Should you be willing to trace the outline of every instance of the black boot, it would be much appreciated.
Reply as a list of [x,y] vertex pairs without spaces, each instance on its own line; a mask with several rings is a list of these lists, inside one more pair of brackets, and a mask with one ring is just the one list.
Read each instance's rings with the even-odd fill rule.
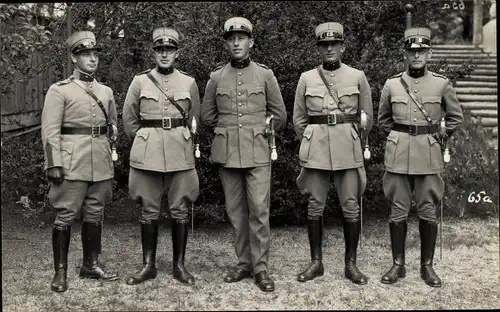
[[389,225],[390,233],[391,245],[393,260],[393,265],[389,271],[381,277],[381,282],[385,284],[392,284],[397,282],[398,278],[404,278],[406,273],[405,266],[405,243],[407,232],[407,219],[399,222],[390,222]]
[[59,227],[54,225],[52,233],[52,242],[53,248],[54,266],[55,274],[52,281],[51,286],[51,290],[58,292],[62,292],[66,291],[68,287],[67,282],[67,264],[68,254],[71,232],[71,227],[67,226]]
[[429,221],[420,219],[419,224],[419,229],[421,241],[421,277],[425,282],[428,285],[432,287],[441,287],[441,280],[435,272],[433,268],[433,259],[437,236],[437,232],[438,226],[436,222]]
[[345,256],[345,277],[352,281],[353,283],[361,285],[367,284],[367,277],[359,271],[356,265],[357,246],[359,239],[361,224],[360,219],[355,219],[351,220],[345,219],[344,222],[344,229],[345,249],[346,247]]
[[187,270],[184,266],[185,251],[187,243],[188,233],[188,220],[173,220],[172,225],[172,232],[173,254],[173,277],[181,282],[192,285],[195,281],[194,278]]
[[129,277],[126,282],[129,285],[135,285],[143,282],[147,280],[156,278],[157,270],[155,265],[157,245],[158,231],[158,220],[151,220],[150,223],[141,223],[141,234],[143,253],[143,268],[133,276]]
[[322,243],[323,225],[322,218],[317,219],[308,219],[308,235],[310,247],[311,258],[311,262],[309,266],[302,272],[298,275],[297,280],[300,282],[305,282],[319,276],[324,276],[324,267],[322,261]]
[[79,274],[80,278],[88,278],[97,279],[105,281],[113,281],[118,279],[118,274],[106,271],[99,265],[98,258],[101,243],[102,225],[101,223],[95,223],[83,222],[81,235],[83,252],[83,265],[81,266]]

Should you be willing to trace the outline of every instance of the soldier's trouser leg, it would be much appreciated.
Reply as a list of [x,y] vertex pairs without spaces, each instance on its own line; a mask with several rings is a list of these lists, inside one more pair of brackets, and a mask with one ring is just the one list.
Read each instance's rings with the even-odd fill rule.
[[88,278],[99,279],[105,281],[113,281],[118,279],[118,274],[113,272],[105,271],[103,267],[99,264],[98,257],[101,249],[102,229],[103,216],[106,199],[110,197],[112,189],[113,179],[97,182],[90,182],[83,204],[83,219],[81,235],[83,254],[83,265],[81,266],[79,276],[82,278]]
[[329,186],[330,171],[302,168],[297,180],[297,185],[301,194],[308,195],[309,198],[307,222],[308,226],[308,234],[311,258],[311,262],[307,268],[298,275],[297,280],[301,282],[314,279],[316,277],[324,275],[324,267],[322,261],[323,213],[326,202]]
[[[249,215],[247,201],[245,175],[245,169],[225,168],[221,168],[220,173],[221,183],[224,191],[226,208],[227,213],[234,230],[235,240],[235,250],[238,260],[237,269],[252,272],[252,260],[250,252],[249,223]],[[227,282],[231,282],[234,280],[230,274],[223,279]]]
[[361,225],[359,201],[366,187],[366,174],[363,166],[359,168],[334,171],[333,176],[334,182],[342,209],[344,218],[344,223],[343,227],[344,231],[345,249],[345,270],[344,268],[345,277],[356,284],[363,285],[367,283],[367,278],[364,274],[360,272],[356,265],[357,249],[360,233]]
[[75,181],[65,180],[60,185],[52,184],[49,193],[49,199],[50,203],[57,212],[53,226],[52,239],[54,263],[54,267],[55,273],[51,285],[52,290],[58,292],[62,292],[66,291],[68,287],[67,282],[68,255],[71,232],[71,226],[74,220],[80,211],[87,189],[87,182],[81,181]]
[[129,191],[131,199],[135,201],[141,205],[141,216],[140,220],[141,226],[141,239],[143,255],[143,267],[132,276],[127,279],[126,283],[130,285],[135,285],[143,282],[147,280],[156,278],[157,274],[156,264],[156,256],[159,227],[158,221],[160,214],[161,200],[163,193],[163,173],[137,169],[131,167],[129,175]]
[[183,283],[190,284],[194,284],[195,280],[193,276],[188,272],[184,265],[185,256],[188,234],[188,208],[197,198],[199,194],[199,182],[197,173],[195,169],[180,171],[166,174],[164,180],[164,185],[168,192],[168,199],[171,215],[173,220],[172,225],[173,264],[173,277]]
[[383,179],[383,187],[385,196],[391,203],[391,210],[389,226],[393,264],[389,271],[381,277],[381,283],[391,284],[396,282],[400,278],[404,278],[406,273],[405,266],[405,244],[407,232],[407,217],[409,213],[411,205],[411,195],[414,184],[412,176],[387,172],[385,172]]
[[436,210],[444,194],[444,182],[438,173],[433,175],[427,175],[415,176],[415,193],[417,209],[419,216],[419,229],[421,241],[421,277],[430,287],[441,287],[441,280],[435,272],[433,268],[433,261],[438,229]]

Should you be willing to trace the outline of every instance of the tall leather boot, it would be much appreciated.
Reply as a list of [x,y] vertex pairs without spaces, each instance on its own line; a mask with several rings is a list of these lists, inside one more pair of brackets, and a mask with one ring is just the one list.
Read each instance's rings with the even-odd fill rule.
[[436,222],[429,221],[421,219],[419,221],[419,229],[421,241],[421,277],[425,282],[428,285],[432,287],[441,287],[441,280],[435,272],[433,268],[433,261],[437,235],[438,226]]
[[95,223],[83,222],[81,235],[83,252],[83,265],[81,266],[79,274],[80,278],[88,278],[97,279],[105,281],[113,281],[118,279],[118,274],[106,271],[99,265],[98,258],[101,243],[102,225],[101,223]]
[[158,220],[151,220],[150,223],[141,223],[141,234],[143,253],[143,266],[141,270],[137,272],[134,276],[129,277],[126,282],[129,285],[135,285],[143,282],[147,280],[156,278],[157,274],[157,270],[155,265],[157,245],[158,233]]
[[397,282],[398,278],[404,278],[406,273],[405,266],[405,243],[407,232],[407,219],[399,222],[390,222],[389,225],[390,233],[391,245],[393,260],[393,265],[389,271],[381,277],[381,282],[385,284],[392,284]]
[[184,266],[185,252],[186,247],[187,243],[188,233],[188,220],[173,220],[172,225],[172,232],[173,254],[173,277],[181,282],[192,285],[195,281],[194,278],[187,270]]
[[361,225],[361,221],[358,219],[344,219],[344,229],[345,249],[346,247],[345,256],[345,277],[352,281],[353,283],[361,285],[367,284],[367,278],[364,274],[360,272],[356,265],[357,247],[359,239]]
[[54,261],[54,267],[55,273],[51,285],[51,290],[58,292],[62,292],[66,291],[68,287],[67,282],[67,272],[68,254],[71,232],[71,226],[53,226],[52,237],[53,253]]
[[308,234],[310,249],[311,258],[311,262],[309,266],[302,272],[298,275],[297,280],[300,282],[305,282],[313,279],[319,276],[324,276],[324,267],[322,261],[322,243],[323,225],[323,221],[322,217],[317,219],[307,219],[308,227]]

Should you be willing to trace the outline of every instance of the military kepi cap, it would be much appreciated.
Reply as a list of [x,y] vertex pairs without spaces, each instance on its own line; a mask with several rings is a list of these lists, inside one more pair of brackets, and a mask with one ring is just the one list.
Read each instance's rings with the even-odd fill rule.
[[223,38],[227,38],[231,32],[243,32],[247,34],[251,37],[252,35],[253,27],[251,23],[248,19],[241,17],[234,17],[227,20],[224,25],[224,29]]
[[426,28],[410,28],[405,31],[404,36],[404,41],[405,39],[404,45],[405,49],[412,49],[431,48],[431,33],[430,29]]
[[160,47],[173,47],[178,48],[179,42],[179,33],[174,29],[166,27],[162,27],[154,29],[153,34],[153,49]]
[[319,42],[330,41],[344,41],[344,32],[342,24],[335,22],[326,22],[328,23],[323,23],[317,26],[315,30],[315,34],[318,44]]
[[88,31],[79,31],[72,34],[66,41],[67,46],[70,48],[71,53],[75,54],[85,50],[97,50],[99,51],[103,49],[98,46],[96,40],[95,36],[92,32]]

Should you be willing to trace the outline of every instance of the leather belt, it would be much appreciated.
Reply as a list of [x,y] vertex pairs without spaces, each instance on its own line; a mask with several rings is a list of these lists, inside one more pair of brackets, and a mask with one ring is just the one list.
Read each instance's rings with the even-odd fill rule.
[[106,134],[108,130],[108,126],[92,126],[90,127],[61,127],[61,134],[66,135],[90,135],[93,137],[98,137],[98,136]]
[[169,129],[182,126],[186,126],[184,119],[180,118],[177,118],[165,117],[161,119],[146,119],[140,120],[140,123],[141,127],[153,127],[158,128]]
[[392,129],[392,130],[400,132],[404,132],[414,136],[417,135],[434,133],[439,131],[439,129],[438,124],[426,125],[407,125],[403,124],[395,123]]
[[358,118],[356,114],[348,114],[350,115],[342,114],[331,114],[327,115],[323,115],[309,116],[309,124],[321,124],[334,125],[344,123],[348,123],[357,122]]

